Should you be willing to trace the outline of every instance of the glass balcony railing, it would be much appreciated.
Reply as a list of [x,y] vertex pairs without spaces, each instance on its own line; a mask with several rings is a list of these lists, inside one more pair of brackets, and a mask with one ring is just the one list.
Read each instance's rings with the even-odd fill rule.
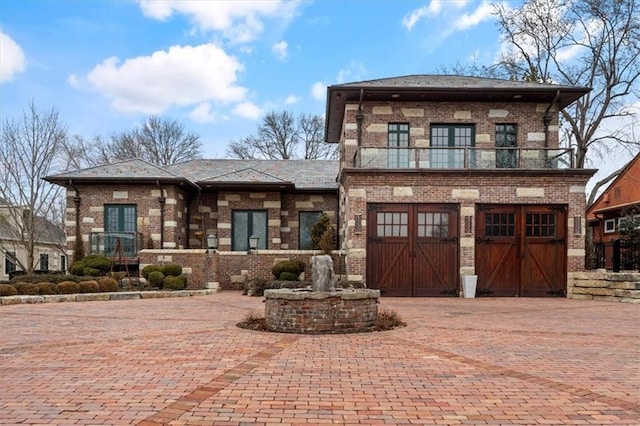
[[[110,257],[121,255],[128,258],[137,256],[138,251],[143,248],[142,239],[142,233],[136,232],[92,232],[90,235],[90,248],[92,254],[101,254]],[[117,249],[119,245],[120,250]]]
[[420,148],[377,148],[361,147],[354,156],[352,167],[366,169],[372,168],[379,169],[573,169],[573,153],[571,149],[565,148],[477,148],[473,147],[455,148],[442,147]]

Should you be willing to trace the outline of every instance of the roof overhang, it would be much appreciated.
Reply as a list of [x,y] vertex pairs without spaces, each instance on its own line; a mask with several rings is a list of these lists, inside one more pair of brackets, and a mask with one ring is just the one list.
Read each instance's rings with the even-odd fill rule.
[[129,185],[138,184],[149,185],[168,184],[182,186],[188,186],[194,189],[198,189],[198,186],[189,180],[182,178],[177,178],[141,177],[129,177],[125,178],[121,177],[79,177],[73,178],[52,176],[48,176],[43,178],[45,181],[62,186],[68,187],[79,184],[80,185],[94,184],[103,185],[111,184],[118,185]]
[[592,89],[581,87],[561,86],[556,88],[552,86],[543,86],[539,88],[470,88],[460,87],[444,88],[387,87],[353,86],[336,85],[327,87],[327,101],[325,127],[325,142],[339,142],[345,111],[346,103],[371,102],[381,102],[385,101],[402,102],[504,102],[515,103],[552,103],[555,98],[558,109],[563,109],[590,91]]

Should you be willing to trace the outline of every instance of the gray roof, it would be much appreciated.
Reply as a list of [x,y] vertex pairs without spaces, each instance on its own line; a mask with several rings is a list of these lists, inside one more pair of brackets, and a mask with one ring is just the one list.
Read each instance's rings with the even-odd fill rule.
[[478,77],[443,75],[410,75],[334,85],[327,88],[327,100],[325,126],[325,142],[339,142],[346,103],[357,103],[361,101],[390,102],[467,102],[536,103],[555,104],[561,109],[569,105],[590,91],[590,88],[582,87]]
[[293,185],[298,189],[337,189],[336,178],[338,174],[338,162],[331,160],[251,160],[229,159],[199,159],[164,167],[174,174],[184,176],[188,179],[199,184],[208,184],[212,185],[221,184],[286,184]]
[[[63,230],[44,217],[35,217],[35,227],[34,234],[36,243],[45,244],[55,244],[63,246],[66,245],[66,237]],[[20,230],[13,226],[8,222],[4,221],[0,221],[0,240],[6,240],[19,241]]]
[[103,179],[151,179],[153,180],[160,179],[164,180],[169,179],[180,179],[180,177],[173,174],[161,167],[140,159],[132,159],[110,164],[92,167],[47,177],[46,179],[57,183],[67,181],[70,179],[74,180]]
[[157,166],[141,160],[135,159],[107,165],[94,167],[66,173],[45,177],[47,181],[66,186],[69,182],[90,183],[129,182],[133,180],[140,182],[183,182],[193,186],[216,187],[268,185],[280,188],[294,188],[300,190],[337,190],[338,161],[329,160],[251,160],[229,159],[200,159],[164,166]]
[[419,75],[411,75],[362,81],[329,86],[333,88],[374,88],[431,89],[464,90],[462,89],[505,89],[509,90],[518,89],[526,89],[541,90],[548,89],[555,90],[559,89],[563,90],[576,89],[576,86],[568,86],[534,82],[511,80],[469,76],[449,75],[434,75],[423,74]]

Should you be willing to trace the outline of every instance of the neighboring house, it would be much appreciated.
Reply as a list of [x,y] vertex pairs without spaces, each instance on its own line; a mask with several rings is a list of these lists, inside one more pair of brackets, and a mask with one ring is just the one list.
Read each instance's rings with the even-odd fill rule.
[[[622,169],[620,173],[602,193],[588,209],[586,213],[591,239],[600,254],[595,266],[611,268],[612,255],[610,243],[621,238],[620,229],[621,223],[630,217],[640,215],[640,154],[638,154]],[[607,246],[607,252],[603,251]]]
[[457,293],[461,275],[477,275],[478,294],[495,296],[541,296],[566,294],[568,273],[584,269],[584,235],[585,185],[595,170],[574,169],[571,150],[559,147],[558,112],[589,92],[588,88],[469,77],[434,75],[414,75],[331,86],[327,89],[326,141],[340,143],[340,200],[341,246],[346,256],[346,269],[349,276],[365,280],[368,287],[379,288],[384,296],[438,296]]
[[[340,162],[303,160],[196,160],[160,168],[137,159],[45,178],[67,188],[67,229],[69,254],[80,240],[86,252],[103,252],[112,257],[118,240],[130,265],[140,261],[140,256],[154,255],[153,261],[183,260],[194,274],[199,267],[200,286],[210,280],[219,281],[222,288],[237,288],[241,277],[268,276],[271,264],[278,259],[310,255],[309,229],[322,212],[329,214],[338,231],[337,269],[352,281],[361,281],[389,296],[441,296],[458,294],[461,275],[478,275],[478,294],[497,296],[542,296],[566,294],[568,273],[584,269],[584,234],[585,184],[595,171],[574,168],[572,151],[559,147],[558,112],[588,92],[588,88],[466,77],[418,75],[330,86],[327,90],[325,141],[340,144]],[[206,247],[207,236],[215,234],[219,243],[213,257]],[[250,235],[258,236],[258,252],[247,253]]]
[[[21,224],[16,224],[16,217],[21,218],[24,209],[11,206],[6,200],[0,198],[0,281],[7,281],[12,273],[28,269],[28,258],[26,249],[21,236]],[[47,219],[42,217],[37,217],[35,222],[34,269],[38,271],[67,271],[67,258],[65,253],[66,241],[64,231]],[[10,211],[14,209],[14,215]]]

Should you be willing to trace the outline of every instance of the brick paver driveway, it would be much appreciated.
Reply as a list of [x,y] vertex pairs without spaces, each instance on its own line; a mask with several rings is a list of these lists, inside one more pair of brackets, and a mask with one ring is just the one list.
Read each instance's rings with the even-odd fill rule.
[[484,299],[382,298],[380,307],[397,311],[409,326],[395,331],[348,335],[293,335],[247,331],[234,326],[250,312],[263,312],[262,299],[245,297],[233,291],[213,295],[171,299],[0,306],[0,424],[302,424],[640,424],[640,305],[560,299]]

